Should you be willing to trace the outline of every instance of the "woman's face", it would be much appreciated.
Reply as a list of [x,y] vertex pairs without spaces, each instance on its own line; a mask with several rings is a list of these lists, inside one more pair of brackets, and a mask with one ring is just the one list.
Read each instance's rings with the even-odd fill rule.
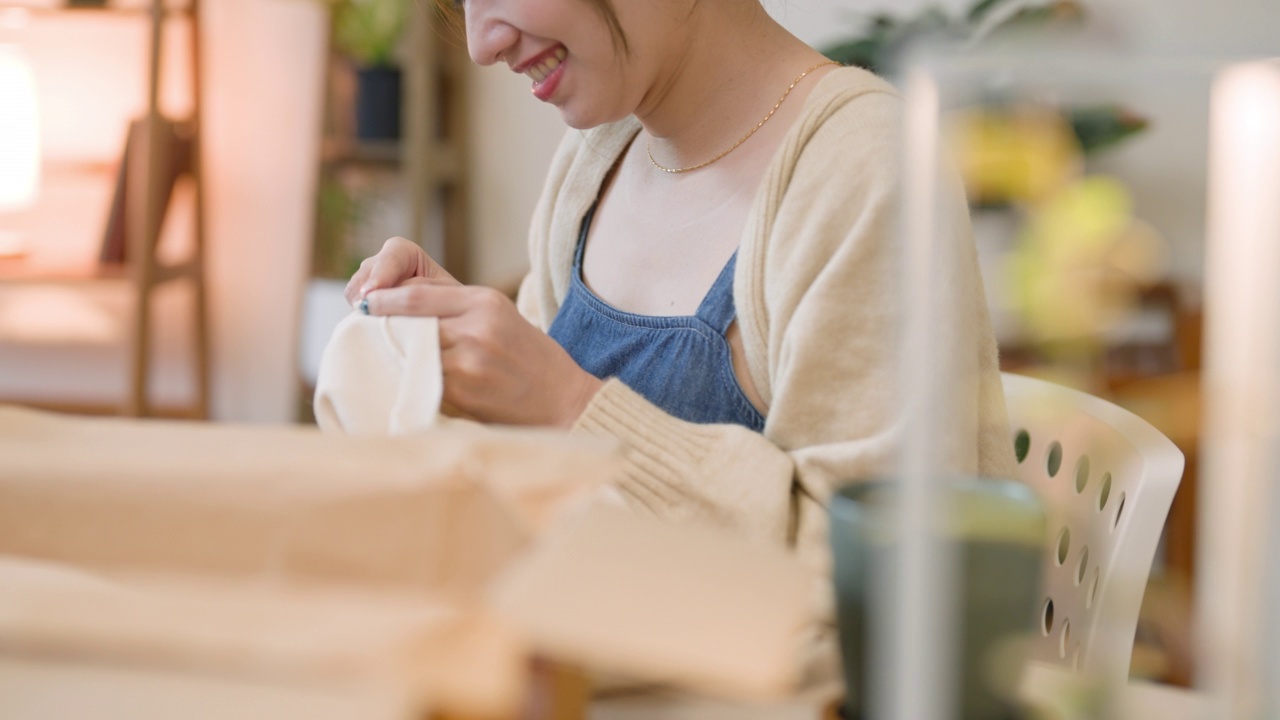
[[661,75],[662,68],[657,59],[670,57],[682,40],[678,6],[687,7],[692,0],[622,0],[613,4],[631,52],[627,53],[596,6],[586,0],[464,0],[468,50],[473,60],[482,66],[504,61],[513,71],[528,76],[533,96],[557,106],[568,126],[583,129],[620,119],[634,112]]

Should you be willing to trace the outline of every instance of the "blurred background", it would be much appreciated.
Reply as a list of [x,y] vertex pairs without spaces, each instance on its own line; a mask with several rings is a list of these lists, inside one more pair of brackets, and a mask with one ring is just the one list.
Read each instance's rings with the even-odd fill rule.
[[[461,280],[513,290],[526,267],[525,232],[551,156],[565,130],[556,110],[529,97],[527,77],[470,64],[461,40],[423,0],[177,0],[155,12],[147,2],[0,0],[0,399],[50,408],[275,424],[306,421],[317,360],[333,324],[348,311],[339,292],[357,263],[395,234],[420,242]],[[1181,448],[1189,460],[1148,592],[1133,674],[1186,684],[1191,677],[1188,632],[1194,566],[1209,83],[1199,83],[1119,82],[1084,102],[1013,102],[997,96],[946,115],[945,138],[967,185],[989,303],[1006,370],[1041,375],[1114,401],[1152,422]],[[917,37],[940,36],[971,44],[999,42],[1007,33],[1076,33],[1111,51],[1174,57],[1274,54],[1280,7],[1272,0],[1082,0],[1076,1],[764,0],[770,12],[805,40],[837,59],[891,73],[896,51]]]

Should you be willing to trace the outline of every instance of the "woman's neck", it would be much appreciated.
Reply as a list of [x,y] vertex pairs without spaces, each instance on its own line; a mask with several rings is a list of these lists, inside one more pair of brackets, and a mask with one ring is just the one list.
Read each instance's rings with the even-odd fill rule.
[[780,26],[757,4],[703,2],[689,21],[717,28],[707,32],[692,31],[689,35],[707,40],[690,44],[682,56],[672,58],[635,113],[651,140],[651,151],[664,165],[683,167],[703,162],[733,145],[760,122],[799,73],[823,60],[822,56]]

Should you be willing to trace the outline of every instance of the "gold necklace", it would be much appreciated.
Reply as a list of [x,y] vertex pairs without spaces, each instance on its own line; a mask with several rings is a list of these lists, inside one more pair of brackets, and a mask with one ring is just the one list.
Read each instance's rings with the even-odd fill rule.
[[646,140],[646,152],[651,163],[658,169],[668,173],[684,173],[703,168],[720,160],[739,147],[757,132],[775,113],[800,81],[813,71],[828,65],[839,65],[835,62],[828,60],[808,68],[794,79],[776,103],[759,123],[727,149],[709,160],[696,165],[680,168],[672,168],[666,167],[657,162],[652,153],[650,143]]

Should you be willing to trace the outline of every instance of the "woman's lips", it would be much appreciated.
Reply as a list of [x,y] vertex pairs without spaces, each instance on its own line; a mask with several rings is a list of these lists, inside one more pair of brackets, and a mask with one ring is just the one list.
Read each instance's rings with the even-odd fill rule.
[[561,44],[542,54],[520,70],[534,81],[533,94],[540,99],[545,101],[553,95],[563,71],[563,63],[567,55],[567,49]]
[[541,101],[548,101],[554,95],[557,88],[564,73],[566,63],[560,62],[540,81],[536,81],[532,87],[532,93]]

